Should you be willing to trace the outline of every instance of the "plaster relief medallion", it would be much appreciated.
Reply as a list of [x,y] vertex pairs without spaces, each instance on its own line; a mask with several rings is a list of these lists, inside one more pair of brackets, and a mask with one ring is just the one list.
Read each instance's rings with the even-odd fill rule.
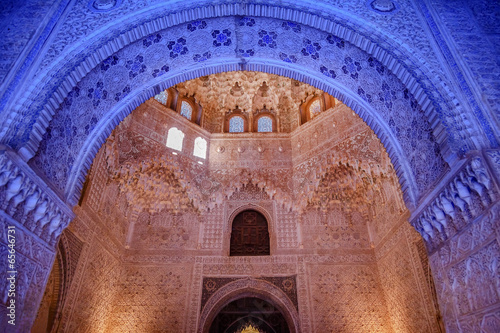
[[371,0],[367,3],[369,8],[379,13],[383,13],[385,14],[389,13],[393,13],[399,9],[399,7],[394,1],[388,0]]
[[219,153],[223,153],[225,151],[225,147],[221,146],[217,147],[216,151]]
[[107,12],[114,9],[120,5],[121,4],[121,0],[91,0],[88,5],[89,9],[95,12]]
[[206,191],[210,190],[210,189],[212,186],[212,182],[208,179],[203,179],[201,183],[201,188]]
[[278,149],[279,152],[283,152],[284,150],[285,149],[281,146],[279,146]]
[[[190,38],[187,39],[187,48],[195,54],[203,55],[207,50],[207,41],[213,40],[211,33],[211,31],[206,28],[206,23],[204,26],[203,23],[205,21],[201,21],[198,25],[196,30],[190,33]],[[206,84],[210,80],[199,80]],[[192,29],[196,27],[194,27],[194,25]]]
[[205,289],[210,292],[216,291],[217,285],[216,281],[210,279],[205,282]]
[[237,150],[239,153],[243,153],[245,150],[245,148],[243,147],[238,147]]
[[259,153],[263,153],[265,149],[261,146],[259,146],[258,145],[257,150]]

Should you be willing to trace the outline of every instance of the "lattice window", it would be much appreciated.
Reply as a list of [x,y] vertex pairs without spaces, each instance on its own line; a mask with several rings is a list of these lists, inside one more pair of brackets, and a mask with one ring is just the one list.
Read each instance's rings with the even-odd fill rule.
[[272,119],[268,116],[263,116],[258,119],[258,132],[272,132]]
[[244,121],[243,117],[237,116],[233,116],[235,117],[230,118],[229,123],[229,132],[233,133],[244,132]]
[[181,105],[181,109],[180,113],[181,115],[189,120],[191,120],[192,114],[192,109],[191,105],[187,102],[186,101],[182,101]]
[[173,127],[169,129],[168,133],[166,146],[173,149],[180,151],[182,151],[183,140],[185,135],[183,132],[175,127]]
[[169,91],[165,90],[154,96],[154,99],[164,105],[168,104],[167,103],[168,97],[168,92]]
[[251,210],[240,212],[234,219],[232,225],[232,229],[230,245],[230,256],[247,256],[270,255],[270,243],[267,220],[261,213]]
[[311,103],[309,107],[310,118],[312,119],[313,118],[318,115],[321,111],[321,106],[320,101],[321,100],[317,99]]
[[198,137],[195,139],[193,155],[204,159],[206,158],[207,146],[207,141],[204,139],[200,137]]

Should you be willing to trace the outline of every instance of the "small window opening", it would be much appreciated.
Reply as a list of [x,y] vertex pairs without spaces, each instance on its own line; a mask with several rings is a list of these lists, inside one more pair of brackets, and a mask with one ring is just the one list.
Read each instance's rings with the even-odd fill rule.
[[229,132],[233,133],[244,132],[244,120],[242,117],[238,116],[233,116],[235,117],[230,118],[229,123]]
[[164,105],[168,104],[167,103],[168,97],[168,92],[169,91],[165,90],[154,96],[154,99]]
[[320,101],[319,99],[315,99],[317,100],[313,101],[309,107],[310,118],[312,119],[313,118],[318,115],[321,111],[321,106]]
[[187,102],[186,101],[182,101],[181,105],[181,109],[180,113],[181,115],[189,120],[191,120],[192,116],[192,109],[191,105]]
[[166,146],[173,149],[180,151],[182,151],[183,140],[185,135],[183,132],[175,127],[173,127],[169,129],[168,133]]
[[204,139],[200,137],[198,137],[195,139],[193,155],[204,159],[206,158],[207,146],[207,141]]
[[272,120],[270,117],[266,116],[263,116],[258,119],[258,132],[272,132]]

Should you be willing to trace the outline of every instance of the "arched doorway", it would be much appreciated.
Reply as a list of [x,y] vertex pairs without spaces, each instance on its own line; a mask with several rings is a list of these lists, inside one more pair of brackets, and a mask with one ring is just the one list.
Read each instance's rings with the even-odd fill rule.
[[261,298],[253,297],[244,297],[233,301],[228,304],[222,309],[219,312],[212,322],[209,332],[214,333],[224,332],[225,333],[258,331],[264,333],[283,333],[290,332],[287,323],[282,313],[271,301],[267,301]]
[[277,286],[263,279],[243,278],[228,283],[213,293],[206,301],[200,314],[197,332],[240,332],[250,325],[262,332],[299,332],[299,319],[298,308],[287,294]]

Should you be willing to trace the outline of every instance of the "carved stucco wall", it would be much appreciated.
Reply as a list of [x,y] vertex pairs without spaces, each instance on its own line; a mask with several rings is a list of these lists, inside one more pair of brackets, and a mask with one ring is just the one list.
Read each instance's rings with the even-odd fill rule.
[[117,285],[120,275],[121,269],[119,255],[119,247],[112,232],[98,219],[92,219],[91,214],[82,210],[76,210],[77,217],[72,223],[70,229],[84,243],[79,261],[75,271],[75,275],[68,291],[62,312],[58,331],[85,332],[99,332],[105,330],[107,323],[106,316],[110,315],[111,306],[117,291]]
[[[22,320],[29,321],[29,317],[35,318],[43,294],[44,286],[47,282],[55,255],[55,251],[45,244],[42,240],[28,236],[30,231],[20,229],[18,224],[17,224],[7,217],[3,216],[1,220],[2,227],[1,250],[2,255],[7,258],[9,249],[8,226],[16,226],[16,265],[15,267],[17,271],[15,292],[16,296],[16,307],[25,311],[17,316],[18,323],[21,329],[29,329],[26,327],[22,326]],[[0,310],[1,317],[0,322],[1,327],[8,328],[7,320],[9,320],[7,306],[10,298],[7,297],[9,284],[2,282],[0,293],[2,296]],[[7,271],[9,271],[7,264],[7,260],[2,261],[3,276],[6,280],[8,276]]]
[[[8,0],[2,2],[0,6],[0,20],[3,22],[2,27],[2,35],[0,61],[0,83],[4,86],[7,74],[15,74],[16,61],[23,58],[22,54],[24,51],[24,58],[28,53],[29,49],[28,45],[35,42],[40,36],[47,38],[48,31],[36,31],[41,28],[39,23],[46,23],[51,20],[51,16],[61,16],[57,11],[58,8],[50,8],[59,6],[58,1],[29,1],[21,3],[14,1]],[[1,96],[6,91],[1,91]],[[53,20],[52,25],[57,21]],[[17,67],[21,66],[18,62]]]
[[[324,328],[345,332],[357,331],[364,332],[412,332],[417,327],[425,327],[426,332],[436,332],[435,307],[427,302],[431,294],[427,285],[421,283],[425,276],[412,241],[415,237],[410,231],[400,189],[389,160],[380,143],[366,125],[343,104],[329,110],[312,121],[292,133],[259,135],[239,134],[208,134],[152,99],[140,107],[119,125],[97,155],[88,178],[81,208],[76,209],[77,220],[71,224],[77,235],[84,223],[100,227],[86,239],[89,258],[79,264],[81,276],[73,290],[74,306],[67,305],[63,322],[65,328],[79,327],[114,332],[156,331],[161,330],[194,332],[200,324],[202,290],[205,277],[222,277],[237,280],[243,277],[268,278],[283,276],[296,276],[298,304],[301,332],[313,332]],[[270,220],[271,257],[228,257],[231,216],[245,207],[259,210]],[[130,171],[142,165],[144,173],[133,176],[153,185],[155,175],[147,165],[148,156],[171,156],[162,164],[171,174],[169,183],[178,185],[175,197],[195,196],[206,201],[192,202],[174,214],[172,205],[158,208],[162,199],[174,201],[174,197],[152,197],[147,194],[149,187],[134,191],[128,184],[132,173],[115,173],[126,168]],[[192,155],[193,136],[205,133],[210,145],[210,162],[200,166]],[[172,150],[165,147],[165,133],[171,125],[186,132],[186,143],[182,152],[172,156]],[[334,125],[336,130],[321,135],[322,143],[311,153],[294,153],[293,144],[299,140],[317,142],[317,130]],[[95,312],[77,313],[90,304],[98,310],[106,306],[107,320],[100,319],[94,326],[88,322]],[[94,259],[107,260],[112,272],[93,263]],[[326,195],[326,189],[333,193],[343,192],[341,199]],[[88,282],[98,285],[93,295],[89,295]],[[133,143],[125,145],[125,137]],[[102,270],[106,277],[98,278]],[[329,176],[334,171],[338,177]],[[97,247],[92,255],[91,247]],[[103,298],[97,305],[97,297]]]
[[[482,331],[487,332],[495,332],[500,326],[500,318],[498,314],[498,306],[500,298],[500,269],[498,263],[500,250],[499,241],[499,208],[498,204],[476,219],[467,229],[451,238],[446,244],[428,258],[433,265],[437,291],[444,302],[440,305],[444,315],[456,320],[447,322],[447,329],[452,332]],[[471,292],[472,288],[475,288],[481,292]]]
[[314,320],[313,331],[323,330],[341,332],[393,332],[389,319],[387,309],[380,285],[379,277],[375,265],[328,265],[321,264],[308,266],[311,289],[311,306]]
[[[437,187],[430,185],[417,211],[412,211],[412,224],[424,237],[431,256],[441,303],[446,305],[447,331],[476,330],[497,331],[500,324],[495,314],[498,304],[495,297],[489,298],[482,293],[495,294],[491,289],[482,289],[484,285],[499,286],[494,272],[498,256],[498,225],[487,222],[484,227],[477,227],[486,215],[496,223],[494,204],[497,198],[481,188],[487,187],[492,166],[484,165],[485,173],[478,172],[468,156],[462,161],[450,159],[446,140],[451,143],[453,152],[462,153],[472,149],[498,146],[498,124],[495,120],[495,102],[498,98],[495,42],[498,38],[494,17],[498,9],[497,3],[484,1],[396,1],[397,9],[390,14],[377,12],[365,1],[340,2],[286,3],[276,13],[268,5],[258,6],[250,2],[244,8],[224,3],[184,12],[171,12],[182,8],[169,4],[116,2],[122,5],[107,13],[98,13],[89,8],[89,1],[73,2],[59,1],[49,11],[47,2],[42,9],[33,1],[14,8],[7,3],[5,13],[22,15],[22,19],[11,14],[9,20],[17,25],[1,42],[8,43],[3,71],[20,55],[8,77],[2,84],[1,117],[6,120],[2,129],[2,140],[20,148],[24,159],[28,159],[36,153],[40,136],[47,129],[46,139],[50,139],[52,130],[48,123],[67,95],[91,69],[109,64],[104,59],[120,50],[129,41],[154,42],[155,37],[145,38],[150,33],[190,20],[218,16],[218,10],[229,15],[242,13],[295,20],[299,24],[337,33],[369,53],[375,55],[407,85],[423,87],[427,96],[434,96],[436,105],[453,105],[453,112],[444,107],[446,133],[439,129],[434,131],[450,165],[452,177],[458,170],[466,175],[451,180],[449,174],[441,178]],[[57,187],[42,180],[27,166],[14,157],[15,165],[21,165],[21,171],[2,159],[2,197],[3,225],[17,225],[21,230],[20,265],[26,269],[20,276],[20,297],[27,304],[20,321],[29,322],[42,295],[39,287],[45,284],[54,250],[53,245],[71,218],[71,214],[65,205],[49,187]],[[68,159],[52,168],[52,162],[64,156],[57,154],[31,165],[34,169],[51,169],[55,178],[64,179],[68,174]],[[63,129],[68,131],[59,146],[69,145],[75,135],[78,141],[84,139],[87,126],[70,126],[71,117],[66,117]],[[78,161],[85,171],[103,139],[125,114],[114,120],[99,142],[92,149],[87,145],[83,150],[87,157]],[[374,245],[385,240],[373,230],[393,230],[386,225],[368,220],[368,233]],[[451,264],[445,255],[437,258],[437,248],[448,248],[452,254],[461,253],[459,258]],[[478,261],[482,265],[483,279],[490,284],[472,283]],[[299,264],[298,286],[302,293],[308,286],[301,276],[305,270],[305,264]],[[219,225],[214,223],[212,239],[200,232],[199,239],[214,240],[217,245]],[[133,91],[120,87],[108,95],[114,99]],[[34,7],[41,18],[45,12],[50,20],[32,20],[30,12]],[[213,208],[212,221],[220,221],[223,209]],[[130,110],[157,91],[151,88]],[[194,64],[204,76],[207,62]],[[294,248],[293,235],[280,242]],[[301,228],[297,228],[297,247],[303,242]],[[211,179],[204,196],[218,186]],[[288,226],[293,225],[293,214],[286,213]],[[469,202],[469,193],[475,191],[479,197]],[[23,35],[12,43],[13,31]],[[483,231],[491,238],[483,243],[481,236]],[[308,315],[306,311],[301,313],[306,328]],[[70,181],[70,193],[74,184],[84,180],[82,175],[78,181]],[[205,176],[195,180],[200,184],[207,184]],[[471,155],[486,158],[486,153],[476,152]],[[186,4],[180,6],[201,6],[206,3]],[[305,177],[300,177],[297,183],[303,186]],[[116,240],[120,246],[129,239]],[[195,271],[201,270],[201,263],[196,263]],[[198,53],[198,60],[205,58],[204,53]],[[279,196],[279,207],[286,196]],[[90,127],[95,125],[96,119],[90,119]],[[419,102],[427,100],[420,95]],[[439,123],[435,117],[430,123]],[[466,178],[477,179],[467,183]],[[350,11],[348,17],[342,10]],[[73,96],[79,97],[76,89]]]
[[499,256],[498,217],[498,173],[500,162],[498,150],[488,150],[481,154],[474,154],[464,161],[458,170],[449,176],[441,190],[436,192],[425,208],[412,217],[412,224],[423,236],[429,256],[437,292],[447,331],[454,332],[480,331],[491,332],[497,331],[500,326],[498,315],[499,301],[499,287],[498,260]]
[[[450,63],[461,64],[452,68],[453,74],[456,78],[466,98],[464,102],[471,106],[475,115],[488,135],[488,139],[493,142],[499,126],[499,109],[500,93],[498,87],[498,75],[492,74],[500,72],[500,65],[498,55],[498,43],[500,31],[496,18],[500,15],[500,9],[498,3],[482,0],[455,1],[451,2],[435,0],[429,2],[429,8],[424,7],[423,11],[429,21],[442,32],[442,36],[437,36],[437,40],[443,53]],[[493,128],[486,125],[489,121]],[[442,40],[446,39],[447,45]]]
[[375,250],[380,279],[392,325],[395,332],[441,332],[439,325],[437,325],[439,309],[434,295],[432,277],[428,271],[427,258],[424,256],[422,261],[419,252],[419,246],[422,242],[421,237],[407,222],[407,215],[403,215],[399,221],[395,220],[392,228],[380,243]]
[[152,264],[125,264],[116,286],[117,294],[110,310],[110,315],[105,332],[184,332],[188,331],[185,326],[188,311],[189,293],[193,264],[165,262]]

